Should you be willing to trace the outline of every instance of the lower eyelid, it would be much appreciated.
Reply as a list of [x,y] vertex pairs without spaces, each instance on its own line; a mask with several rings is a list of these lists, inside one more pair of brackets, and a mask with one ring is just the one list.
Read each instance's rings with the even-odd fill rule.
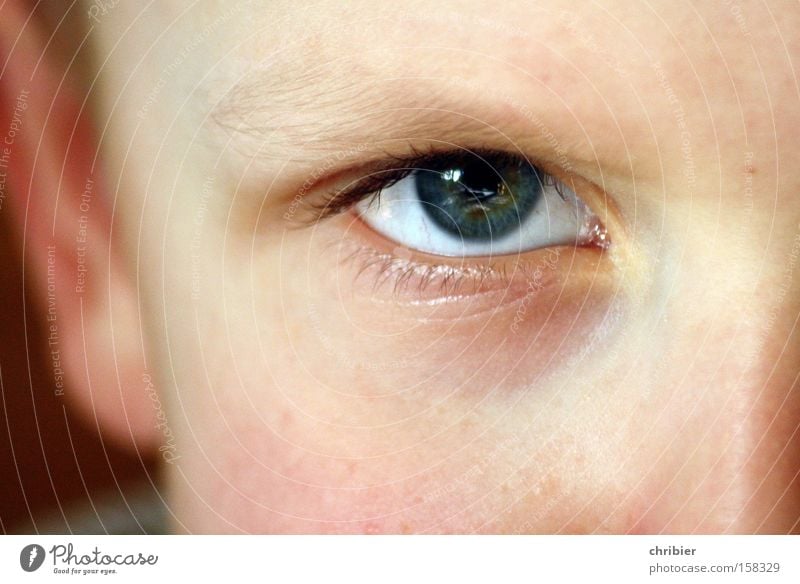
[[389,302],[410,307],[450,305],[463,317],[465,308],[471,315],[484,308],[495,310],[545,289],[564,285],[568,277],[573,280],[589,271],[596,273],[599,269],[605,250],[598,247],[583,248],[571,246],[545,248],[519,255],[490,258],[442,258],[420,253],[396,245],[376,233],[353,214],[346,220],[349,224],[341,227],[348,232],[335,247],[339,257],[338,264],[352,276],[356,292],[377,302]]
[[357,281],[371,283],[371,293],[383,293],[389,290],[395,300],[405,297],[411,298],[411,303],[438,302],[444,299],[454,300],[472,297],[496,290],[499,284],[504,282],[505,278],[501,272],[488,266],[452,265],[441,263],[425,263],[412,260],[405,249],[399,251],[400,255],[380,252],[370,247],[360,247],[355,249],[345,257],[345,263],[355,267]]

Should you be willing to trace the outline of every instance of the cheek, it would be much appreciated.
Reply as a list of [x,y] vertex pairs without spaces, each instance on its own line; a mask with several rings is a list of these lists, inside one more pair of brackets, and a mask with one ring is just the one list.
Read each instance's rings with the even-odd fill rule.
[[[182,515],[194,529],[290,532],[512,532],[692,530],[709,499],[717,502],[714,527],[731,518],[750,477],[732,462],[755,460],[743,440],[770,424],[731,434],[757,399],[763,415],[775,408],[747,389],[763,387],[756,380],[737,392],[728,391],[741,375],[684,343],[709,327],[701,318],[690,325],[686,307],[676,307],[675,319],[643,319],[639,328],[619,335],[618,322],[632,320],[610,280],[576,268],[538,290],[523,313],[519,309],[528,292],[524,285],[509,291],[508,302],[487,301],[490,306],[452,306],[393,303],[329,282],[352,282],[285,251],[285,261],[265,262],[282,268],[277,274],[228,275],[225,300],[199,310],[204,367],[198,367],[197,355],[183,355],[181,406],[188,424],[181,428],[181,473],[173,476]],[[732,332],[723,328],[707,339],[712,346],[723,344]],[[687,367],[673,367],[675,363],[696,363],[687,379]],[[719,453],[742,452],[739,458]],[[761,417],[747,414],[750,424]]]
[[[539,420],[535,428],[500,417],[487,417],[482,411],[451,422],[447,414],[416,421],[416,428],[354,428],[320,423],[278,403],[269,403],[261,416],[246,408],[217,411],[217,420],[195,426],[195,433],[207,437],[196,452],[184,450],[183,475],[193,478],[190,493],[185,489],[180,500],[193,502],[180,513],[194,528],[206,531],[238,529],[250,532],[306,533],[313,532],[364,533],[445,532],[555,532],[562,528],[589,532],[597,523],[597,513],[569,522],[579,508],[608,509],[623,496],[595,474],[608,474],[608,467],[586,459],[582,442],[572,431],[564,431],[548,420]],[[365,443],[369,443],[372,455],[362,455]]]
[[232,524],[248,531],[463,531],[487,524],[506,531],[518,519],[501,511],[508,507],[539,508],[539,524],[552,519],[562,505],[548,504],[567,479],[576,440],[571,429],[561,429],[558,414],[574,393],[546,381],[553,373],[578,370],[584,357],[600,350],[620,311],[613,281],[605,276],[596,256],[561,257],[569,269],[552,271],[535,286],[523,279],[502,290],[502,300],[491,294],[453,303],[404,301],[368,294],[355,283],[350,268],[335,270],[285,246],[280,255],[262,263],[280,270],[249,271],[247,278],[226,274],[226,311],[217,306],[200,312],[206,368],[185,372],[194,379],[181,399],[191,421],[182,433],[190,437],[183,466],[195,482],[180,488],[200,491],[214,512],[195,502],[187,513],[205,517],[214,525]]
[[[285,321],[286,342],[293,348],[293,356],[324,386],[345,387],[353,399],[403,397],[395,416],[414,415],[409,406],[426,407],[452,399],[464,400],[463,408],[488,399],[502,406],[503,400],[516,399],[556,371],[562,372],[588,353],[603,350],[603,345],[625,308],[608,259],[595,250],[567,249],[550,256],[543,254],[528,267],[495,283],[465,284],[459,293],[442,293],[442,286],[459,287],[452,282],[422,281],[414,275],[395,274],[373,263],[334,262],[323,252],[290,259],[284,263],[281,313],[269,316]],[[265,301],[263,311],[270,312],[270,305]]]

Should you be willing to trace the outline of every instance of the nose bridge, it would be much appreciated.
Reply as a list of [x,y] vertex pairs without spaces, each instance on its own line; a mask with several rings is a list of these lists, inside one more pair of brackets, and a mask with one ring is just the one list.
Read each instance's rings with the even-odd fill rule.
[[[768,328],[763,350],[751,363],[752,374],[748,376],[743,390],[749,396],[738,404],[737,415],[741,417],[741,431],[734,436],[732,452],[737,459],[738,472],[735,479],[739,510],[734,516],[735,524],[741,525],[743,531],[758,531],[769,522],[775,531],[775,521],[784,518],[797,518],[800,507],[800,484],[797,480],[797,470],[800,466],[800,337],[795,317]],[[787,524],[777,531],[786,532],[797,529],[796,525]]]
[[646,437],[666,437],[666,442],[650,441],[651,458],[659,460],[660,473],[653,470],[646,475],[646,509],[636,527],[646,531],[757,532],[786,533],[799,528],[794,523],[800,512],[800,484],[797,471],[800,466],[800,315],[800,230],[772,227],[754,218],[746,230],[739,230],[734,220],[721,224],[717,210],[704,217],[700,208],[673,247],[684,251],[671,256],[666,251],[655,265],[654,278],[643,303],[643,319],[651,323],[641,345],[647,347],[638,363],[639,387],[652,389],[645,398],[655,423],[636,429]]
[[[754,282],[755,290],[749,302],[728,308],[729,317],[738,318],[739,330],[732,339],[731,349],[714,379],[728,391],[734,391],[731,413],[729,448],[731,479],[725,496],[730,502],[728,512],[732,529],[736,531],[759,531],[769,525],[768,531],[787,532],[798,527],[792,525],[800,507],[800,485],[797,481],[797,470],[800,466],[800,331],[800,267],[797,260],[800,253],[800,231],[787,237],[779,232],[772,233],[774,245],[768,261],[759,266],[761,277]],[[787,524],[776,527],[782,518]]]

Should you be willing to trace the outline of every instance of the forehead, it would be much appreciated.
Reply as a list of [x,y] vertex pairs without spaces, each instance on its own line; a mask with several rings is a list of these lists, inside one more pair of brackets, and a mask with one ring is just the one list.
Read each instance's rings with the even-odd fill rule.
[[[670,3],[604,2],[587,5],[561,1],[488,3],[471,0],[405,2],[401,6],[370,2],[321,3],[303,7],[295,3],[251,3],[243,7],[239,19],[250,33],[234,32],[238,56],[246,63],[253,83],[238,93],[270,103],[276,109],[284,105],[296,112],[304,101],[333,116],[343,103],[369,106],[390,96],[401,106],[415,107],[444,94],[454,107],[491,101],[494,108],[529,106],[546,117],[573,113],[588,130],[607,131],[609,122],[602,114],[607,111],[619,127],[642,125],[644,110],[654,113],[674,107],[676,100],[687,106],[702,100],[702,96],[736,87],[719,102],[701,104],[719,110],[733,100],[752,102],[771,70],[785,65],[800,28],[781,30],[767,11],[741,8],[726,2],[707,2],[678,8]],[[752,45],[755,36],[778,50],[759,60]]]
[[[187,9],[183,3],[161,3],[151,8],[159,19],[151,29],[170,23],[170,39],[160,34],[155,44],[164,45],[165,64],[186,53],[198,64],[169,70],[169,75],[183,75],[190,90],[200,84],[222,127],[236,130],[239,146],[251,138],[265,159],[293,157],[298,145],[323,157],[317,148],[340,150],[379,138],[383,140],[431,138],[455,143],[467,135],[477,141],[481,130],[503,136],[534,155],[564,154],[573,161],[597,161],[604,173],[659,179],[671,151],[679,156],[682,128],[690,127],[696,156],[705,148],[714,160],[731,159],[741,166],[741,143],[766,154],[793,142],[792,127],[800,123],[797,80],[791,56],[800,52],[800,12],[789,2],[771,2],[769,8],[709,0],[680,7],[672,4],[604,1],[588,4],[560,1],[489,3],[472,0],[416,1],[393,4],[362,1],[314,3],[259,1],[231,4],[210,0]],[[777,110],[783,123],[774,123]]]
[[[283,71],[290,78],[307,71],[295,65],[316,66],[345,59],[349,68],[339,71],[346,76],[377,71],[439,76],[477,75],[479,79],[490,69],[495,73],[518,72],[544,81],[565,82],[588,78],[602,87],[648,72],[654,62],[662,63],[678,85],[691,78],[693,72],[724,77],[742,75],[740,58],[752,55],[754,39],[773,44],[773,53],[791,55],[792,45],[797,46],[799,16],[795,6],[772,3],[773,11],[743,7],[731,2],[704,1],[689,7],[670,4],[609,1],[578,3],[561,0],[495,2],[470,0],[418,1],[395,4],[360,1],[344,3],[324,2],[308,7],[293,3],[253,2],[243,6],[240,12],[256,35],[245,42],[244,54],[255,60],[270,59],[272,66],[280,64],[280,52],[294,69]],[[220,18],[213,11],[206,18]],[[776,14],[784,25],[779,27]]]

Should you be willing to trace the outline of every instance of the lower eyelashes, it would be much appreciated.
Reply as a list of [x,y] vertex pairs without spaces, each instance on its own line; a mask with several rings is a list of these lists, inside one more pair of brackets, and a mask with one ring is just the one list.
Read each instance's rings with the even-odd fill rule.
[[407,252],[402,257],[387,253],[382,253],[370,247],[361,247],[348,254],[345,258],[345,263],[350,264],[356,269],[356,278],[368,281],[374,294],[388,289],[396,297],[410,295],[418,300],[434,298],[452,298],[477,294],[486,289],[506,282],[505,276],[500,272],[488,266],[470,266],[420,262],[409,259]]
[[488,260],[484,258],[440,258],[395,245],[381,237],[352,215],[348,219],[349,225],[342,229],[348,234],[335,246],[339,257],[338,264],[353,278],[356,289],[373,298],[384,298],[403,303],[471,302],[480,297],[491,296],[496,300],[510,301],[533,290],[537,292],[563,281],[570,273],[574,276],[590,261],[594,267],[604,250],[593,248],[556,247],[513,256],[504,256]]
[[387,295],[394,301],[415,302],[457,301],[492,295],[495,299],[513,299],[532,287],[538,290],[566,280],[572,270],[595,266],[609,244],[604,225],[573,190],[519,156],[499,152],[461,151],[420,156],[394,168],[377,169],[330,196],[324,206],[317,207],[317,225],[331,221],[338,234],[338,245],[325,245],[327,252],[336,251],[342,266],[353,272],[357,287],[376,297]]

